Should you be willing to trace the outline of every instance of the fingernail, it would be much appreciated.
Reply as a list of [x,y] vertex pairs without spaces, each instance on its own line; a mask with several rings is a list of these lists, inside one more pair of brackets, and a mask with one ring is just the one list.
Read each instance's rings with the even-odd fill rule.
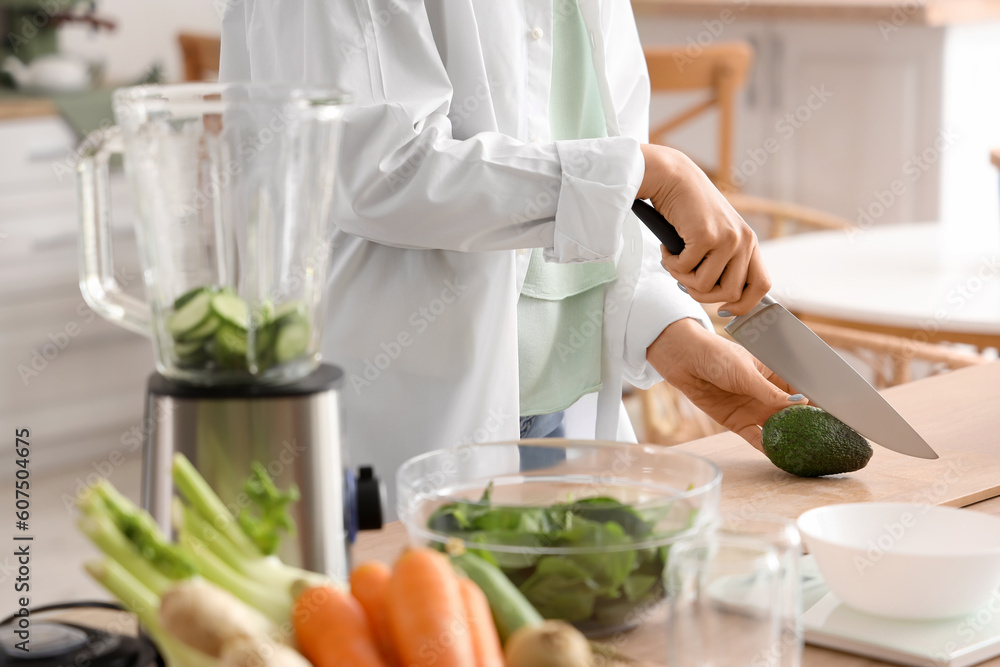
[[732,314],[727,310],[721,310],[717,312],[720,317],[732,317]]
[[677,285],[680,290],[686,294],[688,293],[688,289],[682,284],[678,282]]
[[788,401],[791,402],[795,402],[800,401],[805,398],[803,394],[799,393],[795,394],[788,397]]

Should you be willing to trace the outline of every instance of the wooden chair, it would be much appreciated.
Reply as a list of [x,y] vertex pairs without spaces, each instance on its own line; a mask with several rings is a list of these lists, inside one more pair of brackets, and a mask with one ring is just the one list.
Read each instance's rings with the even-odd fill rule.
[[221,38],[218,36],[187,33],[181,33],[178,37],[183,59],[185,81],[217,81],[219,76],[219,69],[221,45]]
[[705,99],[650,129],[650,143],[667,144],[666,135],[714,108],[718,108],[718,155],[716,167],[705,171],[720,189],[735,189],[731,176],[732,170],[737,94],[744,85],[753,60],[753,47],[747,42],[733,42],[706,46],[698,54],[690,55],[688,46],[647,48],[645,54],[653,93],[682,92],[703,90],[708,94]]
[[948,346],[918,341],[898,336],[877,333],[841,326],[816,322],[807,322],[808,326],[821,338],[832,347],[856,357],[870,367],[874,387],[881,389],[913,380],[911,364],[915,359],[932,365],[929,374],[935,374],[988,362],[984,357],[964,352]]
[[824,211],[803,205],[735,192],[725,192],[724,194],[732,205],[755,231],[760,239],[771,239],[806,231],[847,230],[852,228],[856,225],[850,220]]

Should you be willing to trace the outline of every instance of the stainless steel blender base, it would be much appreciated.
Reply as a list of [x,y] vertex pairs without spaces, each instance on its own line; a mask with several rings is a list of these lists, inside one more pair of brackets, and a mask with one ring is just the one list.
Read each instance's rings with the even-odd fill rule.
[[172,456],[177,451],[188,457],[231,510],[249,504],[243,487],[254,461],[262,462],[280,489],[296,483],[303,498],[291,508],[298,529],[285,539],[279,555],[284,561],[344,579],[349,573],[348,547],[357,528],[353,507],[355,475],[348,466],[343,442],[342,411],[339,389],[343,382],[343,372],[334,366],[323,365],[301,381],[280,386],[202,387],[173,382],[156,373],[150,377],[147,396],[142,491],[143,505],[163,527],[169,528],[173,487],[170,475]]

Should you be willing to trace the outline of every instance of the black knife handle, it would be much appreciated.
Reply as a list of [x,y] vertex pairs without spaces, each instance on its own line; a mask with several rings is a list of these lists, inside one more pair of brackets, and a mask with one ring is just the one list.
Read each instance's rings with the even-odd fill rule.
[[652,206],[643,200],[636,199],[632,206],[632,210],[635,214],[654,234],[672,255],[679,255],[685,247],[685,243],[676,230],[666,219],[663,215]]
[[[685,243],[676,230],[665,217],[652,206],[643,200],[638,200],[633,201],[632,210],[635,214],[654,234],[672,255],[678,255],[685,249]],[[692,271],[696,271],[704,261],[704,257]],[[716,285],[721,284],[717,280]]]

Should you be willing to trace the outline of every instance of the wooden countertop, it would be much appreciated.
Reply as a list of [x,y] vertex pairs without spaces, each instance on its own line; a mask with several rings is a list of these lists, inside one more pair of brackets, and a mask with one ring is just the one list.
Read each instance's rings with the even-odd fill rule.
[[1000,19],[1000,0],[924,0],[909,2],[885,0],[632,0],[633,8],[639,13],[708,18],[718,18],[720,13],[728,9],[738,16],[749,18],[787,19],[821,21],[833,20],[851,22],[869,22],[888,21],[898,25],[923,26],[943,26],[951,24],[996,20]]
[[[736,435],[725,433],[678,446],[698,453],[716,462],[723,469],[722,504],[728,510],[745,506],[752,511],[778,513],[792,518],[812,506],[855,500],[902,499],[952,505],[968,505],[969,511],[983,511],[1000,517],[1000,497],[982,500],[995,492],[1000,479],[1000,439],[1000,414],[996,404],[1000,382],[1000,361],[954,372],[886,390],[885,397],[923,434],[942,457],[938,461],[911,460],[879,448],[867,469],[855,474],[822,480],[800,480],[778,472]],[[392,564],[409,541],[401,524],[393,523],[378,531],[361,533],[353,550],[354,561],[380,560]],[[659,665],[665,663],[664,652],[656,644],[666,636],[659,618],[640,629],[614,637],[617,648],[627,655],[636,655]],[[886,663],[828,649],[805,646],[802,667],[888,667]],[[115,473],[115,480],[139,481],[137,460]],[[79,578],[78,570],[64,568],[65,551],[58,555],[59,567]],[[1000,667],[1000,658],[981,663],[981,667]],[[75,483],[71,474],[57,488]],[[42,495],[58,500],[58,491]],[[66,514],[56,501],[53,506]]]
[[20,97],[12,95],[0,96],[0,121],[50,116],[57,115],[58,111],[55,105],[50,99],[42,97]]
[[[679,445],[681,449],[697,453],[715,462],[723,471],[721,506],[723,511],[779,514],[792,519],[812,507],[843,502],[894,500],[967,507],[1000,516],[1000,468],[1000,449],[997,445],[1000,428],[1000,411],[995,409],[1000,379],[1000,361],[964,369],[888,389],[884,395],[934,447],[941,459],[930,461],[906,457],[879,447],[867,468],[854,474],[820,479],[799,479],[779,471],[735,434],[725,433]],[[403,525],[393,522],[380,531],[360,534],[354,553],[355,563],[378,559],[391,564],[408,542]],[[662,664],[665,660],[658,645],[664,633],[656,620],[616,639],[616,645],[624,654]],[[883,667],[886,663],[831,650],[806,646],[803,659],[804,667]],[[981,664],[985,667],[1000,667],[1000,657]]]
[[882,393],[892,405],[924,438],[941,457],[936,461],[909,457],[878,446],[867,467],[855,473],[818,479],[797,478],[783,473],[736,435],[727,432],[679,445],[679,449],[704,456],[717,464],[723,470],[722,511],[749,511],[782,515],[793,519],[811,508],[836,503],[870,501],[920,502],[960,507],[1000,495],[1000,449],[997,435],[1000,431],[1000,413],[995,406],[1000,392],[1000,361],[976,366],[887,389]]

